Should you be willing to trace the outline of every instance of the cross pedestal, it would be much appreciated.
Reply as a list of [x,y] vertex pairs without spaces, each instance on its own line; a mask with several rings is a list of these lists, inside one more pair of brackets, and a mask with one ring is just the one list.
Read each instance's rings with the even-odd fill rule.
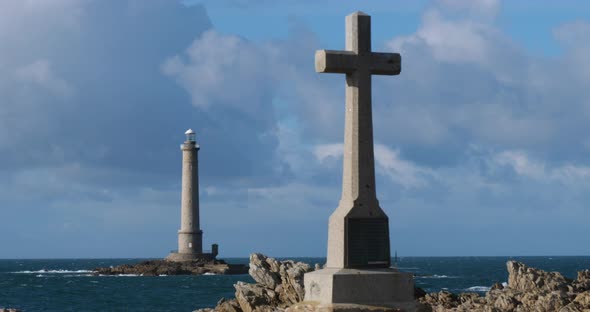
[[371,95],[371,78],[372,74],[385,75],[398,75],[401,70],[401,56],[396,53],[377,53],[371,51],[370,16],[360,12],[356,12],[346,17],[346,51],[321,50],[316,52],[315,59],[316,72],[346,74],[346,100],[342,195],[338,207],[329,218],[328,247],[326,268],[305,274],[304,281],[306,293],[305,300],[333,310],[337,305],[350,304],[396,308],[406,311],[415,311],[413,274],[399,272],[391,267],[388,217],[380,207],[376,196],[375,183]]

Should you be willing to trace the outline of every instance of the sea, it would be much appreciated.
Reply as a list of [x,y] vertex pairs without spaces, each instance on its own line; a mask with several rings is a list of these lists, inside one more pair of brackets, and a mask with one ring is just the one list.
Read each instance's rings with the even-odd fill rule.
[[[233,286],[237,281],[254,282],[250,275],[157,276],[159,277],[129,275],[111,276],[93,276],[93,268],[106,267],[139,262],[148,259],[54,259],[48,260],[34,259],[32,260],[0,260],[0,308],[16,308],[26,311],[193,311],[200,308],[214,307],[221,297],[231,298],[235,295]],[[507,283],[506,261],[511,260],[521,261],[532,267],[559,272],[570,278],[576,278],[577,271],[590,268],[590,256],[577,256],[563,257],[406,257],[397,259],[398,270],[415,273],[416,286],[428,292],[446,290],[457,293],[462,292],[476,292],[484,294],[493,283]],[[312,265],[325,263],[325,258],[289,258],[298,261],[302,261]],[[230,258],[225,260],[229,263],[248,263],[248,258]]]

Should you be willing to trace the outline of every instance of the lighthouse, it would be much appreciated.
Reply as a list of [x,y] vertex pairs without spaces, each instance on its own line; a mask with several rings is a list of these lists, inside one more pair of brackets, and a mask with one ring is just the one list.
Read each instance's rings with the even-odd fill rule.
[[192,129],[188,129],[185,133],[186,139],[180,146],[182,153],[182,171],[181,206],[181,217],[180,228],[178,231],[178,250],[173,251],[166,260],[177,261],[212,260],[217,256],[217,245],[213,243],[211,252],[203,252],[202,245],[202,240],[203,232],[200,228],[199,203],[198,152],[200,148],[196,141],[196,134]]

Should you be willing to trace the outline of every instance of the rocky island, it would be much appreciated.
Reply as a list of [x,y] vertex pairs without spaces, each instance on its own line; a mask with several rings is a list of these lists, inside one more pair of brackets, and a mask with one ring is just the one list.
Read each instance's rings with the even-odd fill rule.
[[[515,261],[507,261],[507,268],[509,276],[507,287],[497,283],[483,296],[477,293],[464,293],[456,294],[446,291],[427,293],[418,287],[415,291],[416,308],[420,312],[537,312],[590,312],[590,270],[579,271],[576,280],[569,279],[557,272],[546,272]],[[305,293],[303,281],[303,274],[314,270],[307,264],[290,260],[278,261],[260,254],[252,254],[250,258],[249,273],[257,283],[253,284],[241,282],[235,284],[235,298],[230,299],[222,298],[214,308],[200,309],[199,312],[226,312],[315,311],[313,304],[302,303]],[[401,311],[393,309],[384,308],[375,311]]]
[[118,275],[127,274],[147,276],[174,275],[192,275],[215,274],[248,274],[248,266],[241,264],[229,264],[222,260],[213,260],[206,261],[189,261],[179,262],[164,260],[149,260],[134,264],[126,264],[114,267],[104,268],[98,268],[94,269],[94,275]]

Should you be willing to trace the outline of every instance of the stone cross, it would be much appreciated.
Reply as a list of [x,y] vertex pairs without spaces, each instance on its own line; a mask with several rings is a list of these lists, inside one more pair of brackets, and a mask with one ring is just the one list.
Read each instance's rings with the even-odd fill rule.
[[371,51],[371,41],[370,16],[361,12],[356,12],[346,17],[346,51],[318,50],[315,55],[315,67],[317,72],[326,73],[346,73],[346,99],[342,194],[339,205],[330,218],[329,226],[327,268],[381,268],[390,266],[390,253],[388,217],[380,207],[376,196],[375,181],[371,93],[371,75],[398,75],[401,71],[401,56],[397,53],[377,53]]

